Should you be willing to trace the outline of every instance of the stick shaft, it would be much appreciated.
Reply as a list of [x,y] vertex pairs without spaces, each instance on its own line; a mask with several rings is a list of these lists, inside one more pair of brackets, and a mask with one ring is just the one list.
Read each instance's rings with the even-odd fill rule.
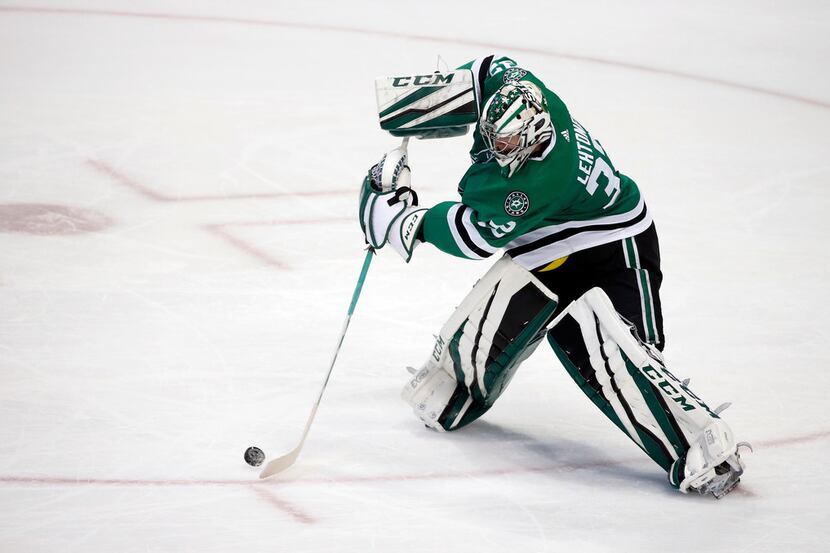
[[336,360],[342,345],[353,313],[360,295],[374,253],[374,249],[368,248],[364,261],[348,310],[347,315],[340,333],[338,341],[322,386],[308,418],[300,441],[296,447],[286,454],[268,462],[260,474],[259,479],[267,478],[282,471],[291,466],[299,455],[308,434],[333,370]]

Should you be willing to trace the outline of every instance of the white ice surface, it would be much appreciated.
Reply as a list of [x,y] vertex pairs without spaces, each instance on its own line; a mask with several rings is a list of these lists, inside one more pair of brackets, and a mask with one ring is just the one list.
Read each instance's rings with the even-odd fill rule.
[[[828,391],[830,149],[830,11],[826,2],[567,2],[495,3],[486,11],[481,2],[96,2],[0,3],[0,552],[193,551],[451,551],[455,552],[828,551],[830,506]],[[539,348],[492,411],[468,429],[447,436],[425,431],[397,396],[411,366],[427,358],[434,333],[489,262],[462,261],[423,245],[408,266],[386,250],[375,260],[311,436],[295,468],[262,485],[240,456],[253,443],[275,456],[294,447],[327,367],[363,257],[354,201],[363,172],[395,141],[378,130],[372,83],[376,75],[431,71],[439,53],[452,66],[497,49],[511,54],[555,89],[645,193],[661,234],[665,282],[662,290],[670,367],[710,403],[734,402],[726,417],[740,438],[757,446],[740,489],[722,501],[681,495],[669,487],[663,474],[585,399],[545,345]],[[411,144],[412,178],[426,205],[450,198],[467,163],[469,138]],[[72,232],[80,212],[102,227],[97,232]],[[34,221],[28,205],[58,206]]]

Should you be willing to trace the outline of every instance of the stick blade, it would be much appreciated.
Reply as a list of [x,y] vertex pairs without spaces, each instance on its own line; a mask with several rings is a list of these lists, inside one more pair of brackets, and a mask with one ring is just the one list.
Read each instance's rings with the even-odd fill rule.
[[282,456],[276,458],[269,461],[261,472],[259,476],[260,479],[268,478],[281,472],[293,465],[299,454],[300,450],[299,446],[290,452]]

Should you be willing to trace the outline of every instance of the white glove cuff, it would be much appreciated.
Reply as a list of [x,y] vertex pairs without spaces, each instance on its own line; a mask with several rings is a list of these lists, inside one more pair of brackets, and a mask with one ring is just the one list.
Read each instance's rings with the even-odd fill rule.
[[414,249],[420,241],[416,239],[423,224],[425,215],[428,210],[426,208],[408,207],[399,217],[397,221],[393,222],[388,237],[389,243],[396,252],[408,263],[412,256]]

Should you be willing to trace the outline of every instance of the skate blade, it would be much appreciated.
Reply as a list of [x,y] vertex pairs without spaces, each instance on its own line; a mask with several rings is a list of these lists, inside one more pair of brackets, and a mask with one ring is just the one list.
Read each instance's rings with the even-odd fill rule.
[[711,490],[712,495],[717,499],[721,499],[722,498],[731,492],[737,487],[740,482],[740,478],[737,479],[723,487],[722,489],[716,490]]

